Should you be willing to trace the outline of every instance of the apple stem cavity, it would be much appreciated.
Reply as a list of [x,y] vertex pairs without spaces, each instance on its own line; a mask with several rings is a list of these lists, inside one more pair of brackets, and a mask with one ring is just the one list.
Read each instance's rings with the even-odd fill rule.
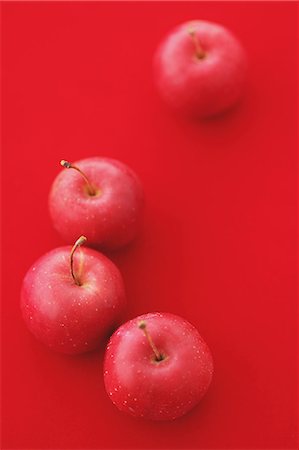
[[76,285],[80,286],[82,285],[81,281],[77,278],[74,272],[73,265],[73,259],[76,249],[86,242],[87,238],[84,236],[80,236],[75,243],[72,248],[70,255],[70,262],[71,274],[74,281]]
[[192,26],[188,30],[189,35],[190,35],[194,45],[195,49],[195,55],[198,60],[202,60],[205,56],[205,53],[200,43],[195,30]]
[[64,160],[61,160],[60,162],[61,166],[67,169],[73,169],[80,173],[81,175],[84,179],[86,183],[86,185],[87,191],[90,196],[95,196],[97,195],[97,191],[96,190],[92,185],[87,177],[82,170],[68,161]]
[[155,355],[155,360],[158,362],[162,361],[164,358],[163,354],[159,352],[150,335],[147,330],[147,326],[145,321],[141,321],[138,323],[138,327],[142,330],[150,345]]

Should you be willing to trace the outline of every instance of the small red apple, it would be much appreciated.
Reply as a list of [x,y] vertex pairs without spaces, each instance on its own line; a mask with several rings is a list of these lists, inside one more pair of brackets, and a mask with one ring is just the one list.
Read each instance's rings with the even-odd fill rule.
[[29,329],[37,339],[56,351],[69,354],[76,354],[92,350],[100,346],[103,342],[119,324],[121,316],[125,306],[125,293],[122,277],[116,266],[104,255],[92,249],[84,248],[76,249],[87,239],[82,235],[72,247],[63,247],[55,249],[41,257],[28,271],[23,282],[21,294],[21,308],[24,319]]
[[62,160],[61,164],[66,168],[75,170],[65,170],[56,177],[49,196],[49,209],[53,224],[55,228],[66,242],[74,242],[77,236],[83,234],[88,236],[88,243],[92,245],[112,249],[125,245],[133,239],[137,233],[140,222],[143,199],[143,194],[141,184],[137,176],[129,167],[117,160],[97,157],[80,160],[74,164]]
[[247,69],[247,59],[243,48],[240,43],[230,31],[223,26],[210,22],[198,20],[184,23],[174,29],[159,46],[154,59],[154,69],[156,84],[161,95],[167,103],[175,109],[191,116],[206,117],[218,114],[234,105],[240,98],[244,88]]
[[167,313],[150,313],[138,317],[120,326],[110,339],[105,355],[104,366],[104,379],[106,390],[111,400],[119,409],[136,417],[142,417],[155,420],[164,420],[175,419],[185,414],[198,403],[209,387],[213,372],[213,363],[210,350],[195,328],[190,323],[178,316]]

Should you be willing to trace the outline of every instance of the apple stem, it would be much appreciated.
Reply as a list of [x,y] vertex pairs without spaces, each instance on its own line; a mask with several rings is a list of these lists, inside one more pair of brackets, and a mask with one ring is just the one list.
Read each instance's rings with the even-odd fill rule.
[[76,285],[81,286],[81,282],[80,281],[75,275],[73,267],[73,259],[76,249],[86,242],[87,238],[84,236],[80,236],[75,243],[72,248],[70,256],[70,260],[71,274],[74,281]]
[[202,59],[205,57],[205,53],[202,47],[196,34],[196,32],[194,28],[189,28],[188,32],[191,37],[194,44],[195,50],[195,54],[197,59]]
[[87,177],[82,170],[68,161],[64,160],[61,160],[60,162],[61,166],[62,166],[67,169],[73,169],[80,173],[81,175],[84,179],[86,183],[87,187],[88,194],[92,196],[96,195],[96,192],[94,188]]
[[150,335],[147,330],[147,326],[145,321],[140,321],[138,325],[138,327],[142,330],[150,345],[155,355],[156,359],[156,361],[162,361],[164,358],[155,345]]

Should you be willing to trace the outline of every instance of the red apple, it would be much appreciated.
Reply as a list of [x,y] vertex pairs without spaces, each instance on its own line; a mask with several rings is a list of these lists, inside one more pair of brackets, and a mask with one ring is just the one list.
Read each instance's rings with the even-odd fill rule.
[[61,164],[66,168],[76,170],[65,170],[56,177],[49,196],[49,207],[54,227],[60,234],[66,242],[72,242],[81,234],[88,236],[88,244],[113,249],[124,245],[131,241],[135,236],[139,227],[143,198],[141,183],[135,173],[126,165],[116,160],[106,158],[94,157],[81,160],[73,164],[63,160]]
[[188,322],[180,317],[167,313],[150,313],[138,317],[122,325],[111,337],[105,354],[104,369],[104,381],[107,392],[111,400],[119,409],[136,417],[142,417],[155,420],[164,420],[175,419],[185,414],[198,403],[209,387],[213,372],[213,363],[210,350],[195,328]]
[[237,102],[243,92],[247,69],[247,59],[242,46],[233,34],[223,26],[210,22],[198,20],[184,23],[174,29],[166,38],[159,47],[154,58],[154,68],[156,84],[161,95],[169,105],[178,110],[192,116],[205,117],[215,115],[229,108]]
[[28,271],[23,282],[21,294],[21,307],[24,319],[29,329],[37,339],[56,351],[69,354],[77,354],[95,349],[107,338],[119,323],[125,304],[125,295],[122,277],[116,266],[104,255],[92,249],[84,248],[76,250],[86,239],[82,236],[77,241],[73,247],[63,247],[55,249],[41,257]]

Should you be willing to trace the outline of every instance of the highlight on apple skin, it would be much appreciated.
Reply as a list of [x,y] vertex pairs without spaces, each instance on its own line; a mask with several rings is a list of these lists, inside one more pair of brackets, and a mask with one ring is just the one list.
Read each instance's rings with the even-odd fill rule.
[[37,339],[55,351],[68,354],[77,354],[93,350],[106,343],[107,339],[120,323],[126,304],[126,299],[123,279],[117,267],[105,256],[96,250],[88,248],[79,248],[87,239],[82,235],[73,246],[59,247],[47,253],[37,260],[28,271],[23,281],[21,293],[21,308],[23,317],[27,326]]
[[173,420],[185,414],[197,405],[206,392],[211,382],[213,371],[213,362],[210,350],[195,327],[181,317],[168,313],[148,313],[131,320],[120,326],[111,337],[106,350],[104,362],[104,378],[105,386],[108,396],[118,409],[135,417],[140,417],[153,420]]
[[88,236],[88,244],[97,248],[114,249],[124,246],[134,239],[140,227],[143,205],[143,191],[141,183],[136,174],[126,165],[118,160],[100,157],[91,157],[71,163],[62,159],[61,164],[65,169],[55,179],[49,195],[49,210],[53,225],[66,243],[71,243],[82,234]]
[[246,82],[248,67],[247,56],[243,47],[239,41],[228,29],[221,25],[203,20],[194,20],[183,23],[172,30],[165,38],[159,46],[154,57],[154,77],[160,95],[171,108],[188,116],[204,118],[220,114],[235,105],[240,99],[243,93]]

